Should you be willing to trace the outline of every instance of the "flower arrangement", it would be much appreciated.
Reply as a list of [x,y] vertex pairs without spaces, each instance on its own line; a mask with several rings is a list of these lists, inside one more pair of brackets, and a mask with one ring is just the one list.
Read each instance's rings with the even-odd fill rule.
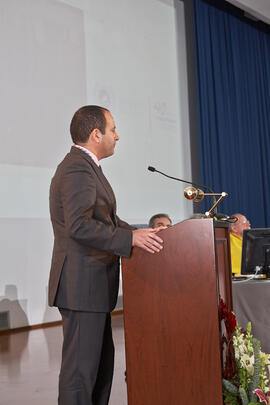
[[225,343],[225,365],[223,369],[223,387],[224,403],[232,405],[252,405],[261,402],[270,405],[269,373],[270,371],[270,355],[262,352],[260,342],[251,335],[251,322],[248,323],[246,331],[240,328],[237,323],[235,316],[227,307],[221,299],[220,308],[220,319],[224,321],[226,331],[222,339],[222,347]]

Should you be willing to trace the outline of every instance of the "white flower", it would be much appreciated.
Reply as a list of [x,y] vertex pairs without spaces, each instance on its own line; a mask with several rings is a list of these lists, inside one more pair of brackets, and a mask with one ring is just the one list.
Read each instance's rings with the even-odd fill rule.
[[242,344],[238,346],[239,350],[239,351],[241,354],[245,354],[246,352],[246,346],[243,344]]
[[248,342],[247,346],[247,350],[249,353],[253,353],[254,351],[253,347],[251,343],[252,342]]
[[246,369],[248,374],[251,375],[255,374],[254,373],[254,355],[250,356],[246,354],[242,355],[240,361],[242,367]]
[[268,370],[268,374],[270,375],[270,365],[267,366]]
[[268,354],[263,353],[265,352],[260,352],[260,356],[262,360],[263,359],[265,365],[270,365],[270,355]]
[[238,347],[235,347],[235,357],[238,361],[240,357],[240,353]]
[[246,367],[247,373],[251,376],[255,375],[254,374],[254,366],[252,365],[247,365]]

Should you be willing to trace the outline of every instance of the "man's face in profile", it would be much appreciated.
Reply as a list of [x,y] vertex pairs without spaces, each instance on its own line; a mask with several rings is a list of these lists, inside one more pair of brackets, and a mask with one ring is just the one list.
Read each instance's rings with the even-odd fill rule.
[[153,228],[157,228],[161,226],[168,227],[170,227],[172,225],[170,220],[168,218],[164,217],[159,217],[161,218],[157,218],[154,220],[154,224]]
[[240,236],[242,236],[244,228],[245,229],[250,229],[250,223],[244,215],[237,215],[235,216],[239,219],[233,224],[232,228],[232,232],[237,235]]
[[106,111],[105,110],[104,114],[106,121],[106,125],[105,132],[101,137],[101,141],[99,145],[99,147],[102,158],[105,158],[110,156],[113,155],[116,143],[119,139],[119,137],[116,131],[116,127],[114,121],[114,120],[110,112]]

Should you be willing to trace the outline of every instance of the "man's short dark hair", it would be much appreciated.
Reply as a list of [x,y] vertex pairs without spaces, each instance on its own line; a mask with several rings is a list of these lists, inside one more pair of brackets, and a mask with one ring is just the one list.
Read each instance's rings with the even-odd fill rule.
[[85,143],[88,141],[90,134],[94,129],[98,129],[103,134],[105,133],[106,125],[105,111],[110,112],[105,108],[95,105],[86,106],[82,107],[78,110],[77,110],[72,119],[70,126],[70,131],[72,139],[75,144],[81,143]]
[[162,213],[158,213],[160,214],[156,214],[151,217],[149,221],[149,225],[147,225],[151,228],[155,227],[154,226],[155,219],[161,218],[165,217],[166,218],[170,221],[171,224],[172,222],[169,216],[167,215],[169,214]]

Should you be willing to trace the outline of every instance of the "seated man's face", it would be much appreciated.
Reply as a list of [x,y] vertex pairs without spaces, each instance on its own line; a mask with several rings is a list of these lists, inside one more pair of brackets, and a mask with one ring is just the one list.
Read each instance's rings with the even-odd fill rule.
[[172,225],[170,220],[168,218],[164,217],[159,217],[161,218],[157,218],[154,220],[154,224],[153,228],[157,228],[161,226],[168,227],[170,227]]
[[233,233],[239,236],[242,236],[244,228],[245,229],[250,229],[250,223],[245,216],[241,215],[239,215],[237,216],[238,220],[233,224],[232,229],[232,233]]

